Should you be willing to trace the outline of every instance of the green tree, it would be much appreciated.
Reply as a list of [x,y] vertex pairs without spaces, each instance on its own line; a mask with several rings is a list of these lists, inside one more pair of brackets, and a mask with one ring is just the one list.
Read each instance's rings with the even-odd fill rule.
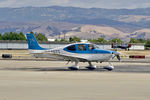
[[69,40],[69,42],[81,42],[81,39],[75,36],[74,37],[70,37]]
[[37,35],[32,31],[29,33],[32,34],[35,36]]
[[145,47],[150,47],[150,39],[148,39],[147,41],[146,39]]
[[56,37],[55,42],[59,42],[59,41]]
[[103,38],[100,38],[96,39],[88,40],[89,42],[98,43],[108,43],[106,42],[108,41]]
[[2,35],[2,40],[9,40],[9,33],[7,32]]
[[14,32],[11,32],[8,34],[9,40],[19,40],[18,33]]
[[0,40],[2,40],[2,34],[0,32]]
[[128,43],[139,43],[137,42],[139,41],[134,38],[130,38],[130,42]]
[[118,38],[115,38],[109,41],[111,43],[123,43],[123,41],[122,40]]
[[97,39],[89,39],[88,41],[92,43],[97,43]]
[[[24,32],[20,32],[19,34],[15,32],[8,32],[10,33],[7,32],[2,35],[0,33],[0,40],[26,40],[26,38],[24,34],[22,33]],[[30,32],[30,34],[34,34],[37,39],[37,40],[44,41],[48,41],[46,37],[44,37],[46,36],[41,33],[35,34],[34,32]]]
[[98,37],[97,42],[102,43],[108,43],[106,42],[108,41],[103,38],[99,38]]
[[145,43],[146,41],[144,39],[140,39],[130,38],[130,43]]
[[35,34],[35,33],[31,31],[30,34],[33,34],[36,38],[38,41],[48,41],[47,37],[41,33]]
[[2,34],[4,35],[0,34],[0,40],[26,40],[25,36],[21,31],[19,34],[15,32],[5,32],[7,33]]
[[61,39],[60,42],[67,42],[69,41],[65,39]]
[[137,39],[138,43],[144,43],[147,42],[143,39]]
[[71,36],[69,39],[69,42],[74,42],[74,40]]
[[37,33],[39,34],[36,34],[36,39],[40,41],[47,41],[49,40],[45,37],[46,36],[41,33]]
[[9,32],[11,33],[6,32],[6,34],[5,32],[3,36],[2,34],[2,40],[19,40],[18,34],[15,32]]
[[19,40],[26,40],[26,39],[25,35],[21,32],[18,34]]

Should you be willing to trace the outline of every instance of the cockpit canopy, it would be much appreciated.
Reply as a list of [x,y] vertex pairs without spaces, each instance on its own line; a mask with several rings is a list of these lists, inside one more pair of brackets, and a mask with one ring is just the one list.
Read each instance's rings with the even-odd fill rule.
[[91,51],[95,49],[96,49],[100,48],[94,44],[90,44],[86,43],[87,44],[83,43],[84,44],[81,43],[79,44],[73,44],[65,48],[66,51],[73,51],[71,52],[80,51],[78,52],[83,51]]

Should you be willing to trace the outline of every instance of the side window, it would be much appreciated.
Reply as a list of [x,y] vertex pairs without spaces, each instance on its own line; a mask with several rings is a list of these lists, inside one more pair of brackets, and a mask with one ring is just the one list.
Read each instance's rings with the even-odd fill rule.
[[76,50],[75,45],[72,45],[66,48],[71,51],[75,51]]
[[94,45],[90,44],[88,44],[88,49],[91,50],[95,49]]
[[78,44],[78,50],[81,51],[86,51],[86,45],[84,44]]

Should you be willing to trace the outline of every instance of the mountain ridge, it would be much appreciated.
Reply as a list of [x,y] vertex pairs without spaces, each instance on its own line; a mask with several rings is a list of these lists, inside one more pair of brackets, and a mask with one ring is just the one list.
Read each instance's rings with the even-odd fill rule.
[[[108,34],[107,32],[99,31],[100,29],[102,30],[106,29],[107,30],[112,30],[112,29],[117,30],[118,33],[114,33],[114,30],[111,34],[118,34],[118,39],[124,37],[124,39],[129,38],[133,36],[132,34],[139,33],[133,37],[137,38],[141,38],[140,34],[144,34],[141,37],[145,39],[149,38],[147,34],[149,34],[150,24],[150,8],[127,9],[115,9],[95,8],[89,8],[69,7],[53,6],[49,7],[31,7],[11,8],[0,8],[0,31],[1,33],[13,31],[15,32],[19,32],[21,31],[26,33],[31,31],[44,33],[46,36],[50,38],[55,37],[62,34],[66,34],[66,37],[71,32],[79,36],[83,33],[81,32],[83,31],[79,29],[85,28],[85,30],[88,30],[85,25],[89,25],[89,27],[91,27],[95,28],[95,32],[95,35],[102,36],[107,36]],[[73,30],[71,29],[78,27],[78,31],[80,33],[76,34],[77,30]],[[93,34],[91,29],[91,33],[87,31],[87,36],[91,34]],[[110,35],[109,35],[110,39],[114,37]],[[95,27],[99,27],[99,29],[98,29]],[[85,33],[86,32],[83,32],[84,35]],[[99,33],[103,34],[99,35]],[[143,30],[146,29],[148,30]],[[85,36],[86,39],[86,34]]]

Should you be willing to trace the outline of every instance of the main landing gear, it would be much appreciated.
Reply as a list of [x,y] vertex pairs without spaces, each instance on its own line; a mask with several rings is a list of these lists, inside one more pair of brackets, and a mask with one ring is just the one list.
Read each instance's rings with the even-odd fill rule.
[[[75,65],[74,65],[70,67],[67,67],[71,70],[78,70],[79,68],[78,64],[79,62],[80,61],[75,61]],[[91,62],[87,62],[89,63],[89,66],[85,68],[88,68],[86,69],[92,70],[96,69],[96,66],[94,64],[93,66]]]
[[67,67],[71,70],[78,70],[79,68],[78,64],[79,62],[80,61],[75,61],[75,65],[74,65],[70,67]]
[[114,68],[114,66],[109,62],[108,62],[109,64],[110,65],[103,68],[109,70],[107,71],[112,71]]
[[93,70],[97,68],[96,65],[92,65],[92,64],[93,63],[89,62],[88,61],[89,65],[88,67],[85,67],[90,70]]
[[[78,70],[79,68],[78,64],[79,62],[79,61],[75,61],[75,65],[74,65],[70,67],[67,67],[71,70]],[[93,70],[97,68],[96,65],[92,65],[92,64],[93,63],[89,62],[88,61],[89,65],[88,67],[85,67],[90,70]],[[109,64],[110,65],[103,68],[109,71],[112,71],[114,68],[114,66],[109,62],[108,62]]]

